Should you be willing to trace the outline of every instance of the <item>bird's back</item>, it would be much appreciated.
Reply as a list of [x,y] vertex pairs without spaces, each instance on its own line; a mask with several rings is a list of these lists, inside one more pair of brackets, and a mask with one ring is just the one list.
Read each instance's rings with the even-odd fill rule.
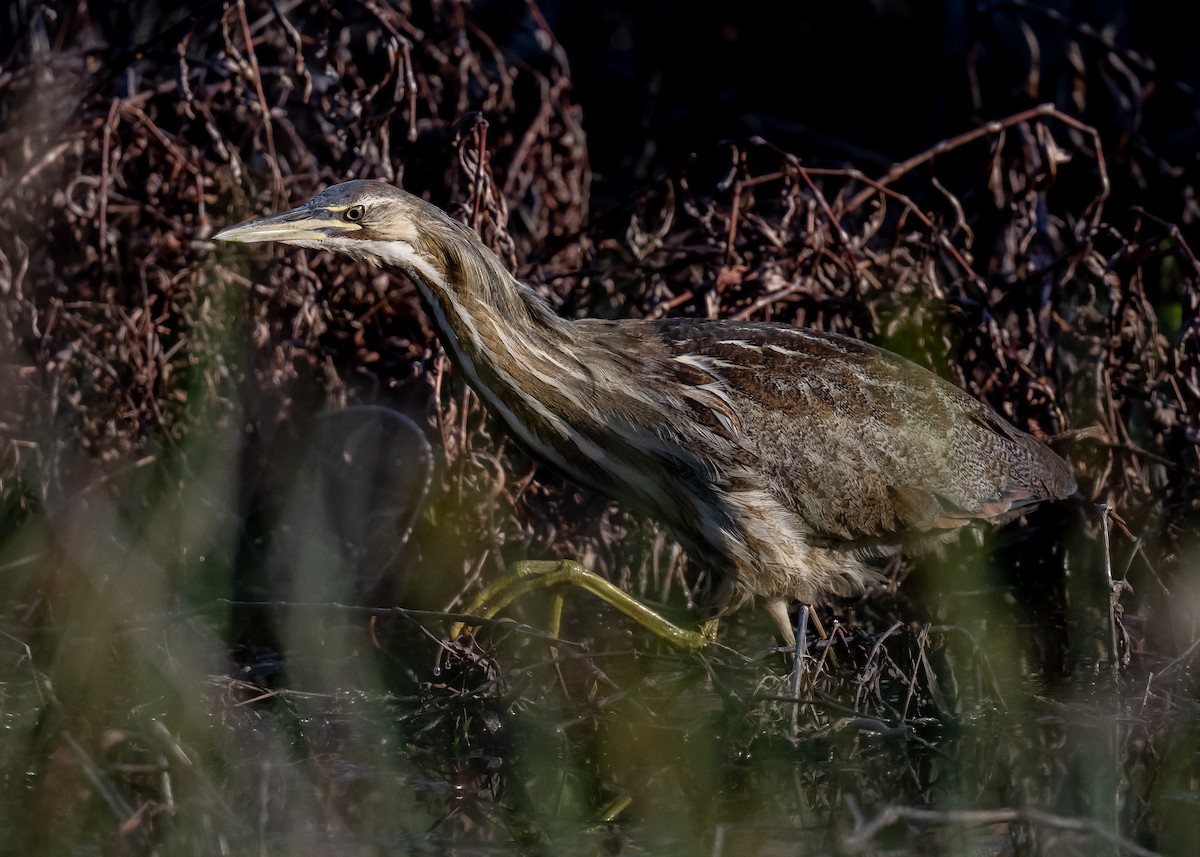
[[861,553],[884,553],[976,520],[1002,523],[1039,501],[1065,497],[1076,490],[1070,467],[1053,451],[953,385],[897,355],[854,339],[782,325],[695,320],[665,320],[637,323],[595,324],[596,335],[628,339],[625,346],[649,358],[665,389],[690,390],[681,400],[691,414],[664,416],[661,432],[675,432],[674,443],[693,452],[699,478],[711,472],[721,492],[766,492],[783,512],[791,513],[811,543],[851,548]]

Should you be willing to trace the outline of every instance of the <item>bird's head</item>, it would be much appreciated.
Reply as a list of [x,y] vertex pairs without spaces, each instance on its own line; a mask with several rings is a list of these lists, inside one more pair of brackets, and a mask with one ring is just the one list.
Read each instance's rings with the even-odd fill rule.
[[275,241],[303,247],[343,253],[376,264],[393,264],[409,270],[421,270],[428,266],[444,274],[448,254],[473,241],[473,235],[438,208],[385,182],[373,180],[354,180],[330,187],[299,207],[224,229],[213,236],[217,240],[247,243]]
[[[560,323],[548,306],[531,289],[516,280],[497,257],[478,238],[474,232],[432,204],[382,181],[356,180],[332,186],[297,208],[230,227],[215,234],[213,239],[245,243],[272,241],[342,253],[381,266],[395,266],[417,285],[437,318],[449,312],[474,313],[505,319],[509,328],[523,319],[535,319],[543,329]],[[478,335],[478,321],[465,317],[454,336]]]

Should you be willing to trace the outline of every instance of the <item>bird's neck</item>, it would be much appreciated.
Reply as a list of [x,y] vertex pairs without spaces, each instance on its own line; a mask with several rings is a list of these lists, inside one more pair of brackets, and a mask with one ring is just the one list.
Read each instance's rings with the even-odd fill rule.
[[652,476],[640,468],[637,446],[625,440],[624,460],[615,459],[603,446],[617,442],[607,416],[615,412],[628,415],[651,403],[624,388],[615,372],[623,361],[601,341],[571,321],[561,319],[532,289],[516,280],[493,254],[475,242],[456,242],[443,253],[430,254],[438,264],[408,270],[422,290],[443,343],[473,389],[523,446],[575,482],[614,495],[619,492],[640,506],[654,509],[671,520],[679,516],[677,506]]
[[469,240],[440,241],[424,253],[389,254],[391,261],[398,261],[419,288],[445,349],[493,414],[500,416],[518,438],[535,447],[533,436],[565,435],[569,430],[563,423],[574,421],[578,408],[570,391],[574,385],[591,383],[588,367],[581,361],[574,323],[557,316],[545,300],[510,274],[498,258],[471,235]]
[[422,263],[405,267],[421,291],[443,344],[473,383],[487,381],[484,376],[490,366],[514,372],[547,359],[557,362],[570,350],[573,337],[570,322],[558,317],[546,301],[530,288],[513,277],[494,254],[480,245],[462,243],[448,248],[434,257],[435,264]]

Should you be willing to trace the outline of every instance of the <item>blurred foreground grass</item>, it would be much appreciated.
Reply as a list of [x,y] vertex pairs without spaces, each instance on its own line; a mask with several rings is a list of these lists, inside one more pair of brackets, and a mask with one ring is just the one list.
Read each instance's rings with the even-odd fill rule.
[[[1087,854],[1200,854],[1200,595],[1196,487],[1200,482],[1200,269],[1188,243],[1195,217],[1194,89],[1082,25],[1016,3],[981,11],[934,98],[920,86],[894,108],[915,122],[879,136],[927,139],[929,151],[868,151],[798,126],[788,97],[753,122],[787,137],[797,155],[759,139],[698,138],[714,117],[707,89],[691,122],[611,123],[637,143],[637,167],[600,177],[611,208],[591,205],[592,159],[621,160],[589,149],[566,52],[536,5],[498,16],[488,3],[231,3],[170,7],[12,3],[0,36],[0,854]],[[405,281],[317,254],[219,255],[207,240],[213,229],[353,176],[385,177],[446,207],[550,297],[564,315],[752,317],[841,331],[885,344],[942,373],[1057,446],[1077,465],[1083,497],[984,540],[888,571],[895,583],[860,600],[816,607],[829,637],[810,631],[796,672],[751,610],[732,617],[714,648],[694,656],[668,651],[579,593],[569,594],[562,641],[549,641],[545,599],[528,598],[463,646],[446,646],[443,612],[517,558],[578,558],[685,622],[693,619],[680,554],[654,526],[568,485],[513,451],[443,358]],[[926,51],[905,41],[905,54],[948,57],[945,30],[932,26]],[[848,130],[868,116],[861,91],[843,99]],[[650,166],[657,145],[694,155]],[[1010,57],[1029,57],[1024,83],[1009,78]],[[651,103],[586,105],[636,115]],[[1095,503],[1115,511],[1108,545]],[[1069,114],[1036,106],[1063,92]],[[916,126],[937,103],[937,133]],[[755,79],[749,95],[779,90]]]

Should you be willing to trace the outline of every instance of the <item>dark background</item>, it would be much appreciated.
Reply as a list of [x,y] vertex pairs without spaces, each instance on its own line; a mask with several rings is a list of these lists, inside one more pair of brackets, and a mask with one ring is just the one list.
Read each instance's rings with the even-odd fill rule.
[[[1180,26],[1176,8],[1167,3],[873,2],[797,4],[750,1],[727,4],[667,2],[545,4],[542,8],[569,57],[577,102],[582,106],[599,200],[621,197],[630,183],[673,169],[690,154],[721,141],[759,135],[810,164],[849,165],[874,175],[941,140],[1037,104],[1051,102],[1102,131],[1112,159],[1116,208],[1135,199],[1176,223],[1194,182],[1200,133],[1197,117],[1200,64]],[[479,7],[480,21],[510,20],[522,4],[486,3]]]

